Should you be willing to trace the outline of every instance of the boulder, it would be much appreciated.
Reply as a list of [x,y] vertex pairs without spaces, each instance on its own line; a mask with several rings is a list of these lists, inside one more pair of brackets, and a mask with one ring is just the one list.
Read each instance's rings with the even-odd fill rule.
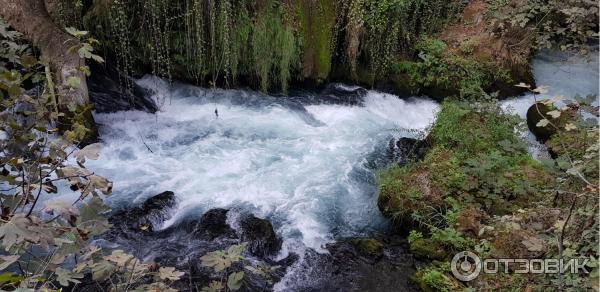
[[256,256],[263,257],[276,254],[281,247],[282,241],[277,236],[270,221],[265,219],[258,218],[250,214],[243,217],[240,221],[240,226],[242,230],[241,234],[242,240],[248,242],[249,251]]
[[337,83],[333,83],[326,86],[319,94],[321,100],[327,103],[335,104],[350,105],[362,105],[364,96],[368,93],[366,89],[358,86],[349,86]]
[[535,135],[536,139],[542,143],[544,143],[549,140],[552,135],[556,133],[556,129],[551,125],[549,124],[543,127],[537,127],[538,123],[544,119],[548,119],[550,121],[555,122],[551,116],[546,113],[557,109],[553,106],[538,102],[529,108],[526,115],[528,128]]
[[203,214],[199,222],[194,222],[190,224],[194,226],[192,232],[195,238],[198,238],[206,240],[213,240],[220,237],[235,237],[235,232],[230,226],[227,222],[227,214],[229,210],[219,208],[215,208],[210,210]]
[[176,202],[174,193],[170,191],[166,191],[146,200],[141,206],[122,211],[110,216],[109,221],[113,226],[113,230],[119,230],[125,234],[135,236],[135,232],[151,232],[159,229],[163,222],[170,218],[169,209],[175,206]]
[[395,145],[394,156],[394,160],[401,166],[406,165],[409,161],[414,160],[419,160],[423,158],[427,152],[428,148],[429,148],[425,140],[419,140],[411,138],[406,137],[402,137],[396,141]]
[[[91,100],[94,104],[94,108],[96,112],[104,113],[108,113],[120,111],[137,110],[153,113],[157,111],[158,107],[152,99],[147,91],[135,83],[134,80],[118,71],[115,67],[109,64],[100,65],[94,63],[91,67],[92,73],[87,81]],[[132,85],[130,89],[122,88],[124,87],[120,79],[125,80]]]

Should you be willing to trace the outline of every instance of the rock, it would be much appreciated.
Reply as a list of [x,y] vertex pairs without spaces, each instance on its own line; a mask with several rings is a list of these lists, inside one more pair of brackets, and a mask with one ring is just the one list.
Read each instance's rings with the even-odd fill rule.
[[[217,208],[209,210],[198,219],[190,219],[162,229],[163,222],[170,218],[169,209],[176,205],[173,192],[165,192],[148,199],[140,206],[114,214],[108,219],[113,225],[110,231],[103,235],[99,244],[108,243],[105,247],[111,249],[118,248],[128,251],[146,262],[154,262],[161,266],[170,266],[186,272],[184,279],[176,282],[171,286],[181,291],[195,291],[197,287],[206,287],[211,281],[222,278],[222,273],[215,273],[213,269],[202,265],[200,258],[210,252],[221,250],[227,250],[230,246],[248,242],[247,248],[242,254],[244,259],[232,265],[231,270],[240,271],[247,265],[255,265],[259,262],[278,267],[267,276],[250,272],[245,272],[244,283],[241,291],[272,291],[274,283],[278,282],[286,273],[287,268],[297,262],[298,256],[293,254],[279,261],[274,261],[270,257],[278,252],[282,242],[277,237],[269,220],[258,218],[252,215],[228,216],[230,210]],[[239,227],[239,231],[234,230],[229,223]]]
[[227,222],[227,216],[228,210],[224,209],[216,208],[208,211],[201,217],[200,221],[196,223],[192,232],[196,238],[201,238],[207,240],[213,240],[219,237],[235,237],[235,231],[231,228]]
[[[416,287],[411,282],[410,278],[415,272],[415,260],[409,252],[405,241],[395,237],[359,238],[343,239],[326,246],[328,253],[318,253],[312,250],[308,250],[300,266],[292,275],[288,275],[288,281],[294,284],[295,291],[415,291]],[[366,253],[364,247],[375,247],[373,255]]]
[[553,118],[546,113],[557,109],[553,106],[544,104],[545,103],[538,102],[530,107],[527,112],[526,116],[527,120],[527,124],[529,129],[542,144],[549,140],[552,135],[556,133],[556,129],[551,125],[549,124],[544,127],[538,127],[537,124],[544,119],[554,122]]
[[95,112],[106,113],[129,110],[139,110],[153,113],[158,110],[157,106],[146,90],[136,84],[129,76],[121,76],[133,84],[131,90],[127,90],[122,87],[119,80],[119,76],[120,72],[113,66],[109,64],[102,65],[95,64],[91,66],[92,73],[87,81],[91,101],[95,104]]
[[381,242],[376,239],[372,238],[358,238],[350,240],[350,241],[361,254],[371,257],[379,257],[383,255],[384,246]]
[[148,199],[139,207],[132,208],[115,214],[110,217],[109,221],[113,226],[113,230],[119,230],[124,234],[135,236],[133,233],[140,232],[151,232],[160,228],[162,222],[170,218],[168,211],[168,209],[175,206],[176,202],[174,192],[166,191]]
[[419,160],[423,158],[427,152],[429,146],[425,140],[419,140],[411,138],[406,137],[402,137],[396,141],[395,146],[393,150],[394,161],[401,166],[406,165],[409,161],[414,160]]
[[434,260],[441,260],[445,259],[448,255],[444,248],[444,247],[430,239],[424,238],[420,238],[413,240],[410,244],[410,251],[416,256],[420,258],[426,258]]
[[276,254],[281,247],[281,241],[277,236],[273,229],[271,222],[265,219],[258,218],[253,215],[247,215],[240,220],[240,224],[242,231],[242,241],[248,242],[249,251],[256,256],[263,257]]
[[326,86],[319,94],[322,100],[328,103],[336,104],[349,105],[362,105],[364,96],[367,94],[367,90],[361,87],[357,86],[349,86],[337,83],[333,83]]

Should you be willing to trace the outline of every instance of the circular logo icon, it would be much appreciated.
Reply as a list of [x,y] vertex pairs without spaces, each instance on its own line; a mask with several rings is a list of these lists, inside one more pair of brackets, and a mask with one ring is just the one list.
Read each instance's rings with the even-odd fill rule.
[[475,254],[468,251],[464,251],[459,253],[454,256],[451,262],[451,270],[454,276],[458,279],[462,281],[470,281],[474,279],[478,276],[481,271],[482,267],[482,263],[480,258]]

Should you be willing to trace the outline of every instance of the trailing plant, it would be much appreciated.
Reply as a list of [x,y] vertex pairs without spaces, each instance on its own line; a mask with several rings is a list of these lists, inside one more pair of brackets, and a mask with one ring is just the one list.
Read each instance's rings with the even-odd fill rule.
[[360,0],[354,0],[349,6],[346,38],[347,48],[347,54],[352,70],[356,70],[358,60],[361,51],[366,55],[373,74],[372,81],[386,75],[394,63],[401,57],[410,57],[414,51],[414,44],[421,36],[431,34],[437,31],[461,12],[464,5],[463,1],[413,0],[388,0],[382,1]]

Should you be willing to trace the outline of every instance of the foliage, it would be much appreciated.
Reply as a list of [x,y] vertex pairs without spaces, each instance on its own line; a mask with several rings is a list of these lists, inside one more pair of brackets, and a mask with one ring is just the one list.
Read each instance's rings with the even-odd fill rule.
[[373,81],[378,77],[385,76],[391,67],[400,56],[410,56],[414,51],[414,42],[424,35],[431,34],[442,28],[444,24],[456,17],[464,6],[463,1],[415,0],[387,0],[383,1],[361,0],[353,0],[348,3],[347,21],[348,25],[346,37],[346,41],[348,46],[347,55],[352,68],[355,72],[357,65],[357,60],[363,51],[367,58],[373,73]]
[[598,40],[598,6],[595,1],[579,0],[528,0],[518,5],[507,5],[507,0],[486,0],[490,6],[490,13],[495,19],[497,29],[496,33],[504,33],[511,26],[517,26],[523,28],[530,28],[530,34],[534,39],[536,49],[557,47],[563,50],[580,50],[587,53],[587,43],[591,40]]
[[[272,283],[271,279],[272,273],[278,269],[278,266],[270,266],[263,262],[257,262],[256,266],[250,265],[243,266],[244,271],[236,264],[245,260],[242,254],[248,243],[242,243],[230,246],[227,250],[218,250],[208,253],[200,258],[203,266],[210,267],[218,276],[218,280],[212,281],[209,285],[202,288],[202,291],[210,292],[225,291],[225,287],[231,291],[239,290],[242,287],[245,275],[245,269],[264,278],[268,283]],[[226,278],[226,284],[222,283]]]
[[449,269],[449,265],[442,263],[437,262],[432,265],[425,268],[419,270],[415,275],[413,279],[419,286],[423,291],[442,291],[446,292],[455,291],[460,291],[462,287],[458,283],[457,281],[452,279],[448,274]]
[[[411,251],[419,256],[440,260],[447,264],[457,251],[474,250],[482,257],[507,258],[587,258],[590,274],[550,275],[505,275],[483,276],[466,284],[474,289],[492,290],[521,289],[528,285],[536,289],[558,286],[565,290],[575,290],[582,287],[592,288],[598,276],[598,208],[597,204],[598,178],[598,109],[590,104],[596,97],[576,97],[575,100],[561,100],[562,106],[554,105],[560,98],[538,101],[539,105],[546,104],[556,109],[548,114],[544,123],[538,123],[538,127],[553,127],[555,135],[546,143],[554,159],[538,161],[531,158],[524,144],[514,132],[523,124],[517,118],[502,111],[494,100],[471,103],[456,101],[445,101],[427,139],[433,145],[423,160],[412,162],[403,167],[393,166],[381,172],[379,176],[380,191],[379,208],[399,225],[411,230],[408,239]],[[426,289],[453,290],[452,282],[443,281],[452,275],[435,263],[419,271],[414,279]],[[545,92],[543,88],[532,89],[526,85],[518,85],[529,89],[534,94]]]
[[415,47],[418,52],[418,61],[405,61],[398,63],[394,66],[394,70],[398,73],[405,73],[409,75],[414,85],[421,87],[432,87],[455,90],[461,98],[476,100],[480,99],[487,94],[483,90],[488,88],[497,81],[508,83],[511,77],[505,69],[499,69],[495,63],[457,55],[448,51],[445,43],[440,40],[425,37],[420,40]]
[[[56,96],[52,89],[52,76],[34,56],[30,48],[21,42],[19,35],[2,23],[0,27],[2,50],[0,57],[0,93],[2,93],[0,119],[0,236],[3,252],[1,268],[3,272],[0,287],[4,289],[24,289],[51,290],[66,286],[73,287],[81,283],[85,275],[91,275],[92,280],[113,290],[124,290],[138,286],[140,278],[155,277],[154,285],[161,285],[165,287],[167,282],[179,279],[182,273],[166,267],[154,272],[149,266],[120,250],[115,250],[110,254],[89,244],[89,239],[110,227],[103,215],[109,208],[102,203],[102,197],[110,195],[112,188],[111,182],[86,168],[84,162],[98,158],[99,145],[92,144],[79,149],[75,147],[85,135],[87,130],[81,123],[71,123],[72,128],[61,134],[56,127],[57,121],[63,114],[56,111]],[[74,47],[83,58],[103,61],[94,52],[92,45],[96,40],[84,37],[88,33],[69,28],[68,32],[83,40],[83,46]],[[76,194],[72,202],[56,197],[70,193],[69,189]],[[87,67],[82,66],[81,70],[85,72]]]

